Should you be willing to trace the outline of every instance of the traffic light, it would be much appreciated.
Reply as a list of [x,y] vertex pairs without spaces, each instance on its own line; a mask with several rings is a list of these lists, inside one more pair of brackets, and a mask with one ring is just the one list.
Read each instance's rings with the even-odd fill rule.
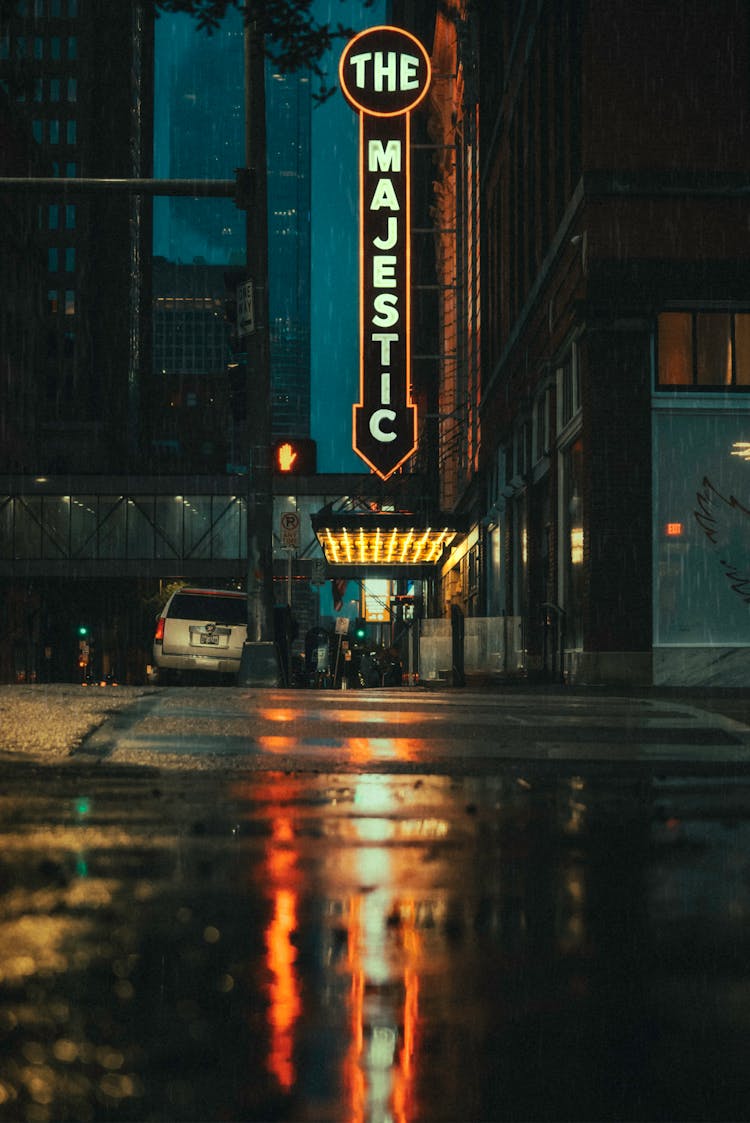
[[82,624],[77,627],[77,633],[80,638],[84,639],[88,636],[89,632],[88,626]]
[[297,438],[291,437],[277,440],[273,447],[273,469],[275,473],[287,475],[311,475],[316,473],[316,442],[308,438]]

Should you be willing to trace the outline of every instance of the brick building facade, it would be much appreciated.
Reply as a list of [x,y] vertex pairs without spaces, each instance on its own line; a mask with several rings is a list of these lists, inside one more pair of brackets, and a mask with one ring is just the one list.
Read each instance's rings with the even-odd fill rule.
[[[467,615],[507,615],[518,620],[523,669],[566,675],[569,681],[732,685],[746,680],[750,648],[747,574],[750,570],[750,397],[750,227],[748,223],[750,15],[741,0],[724,0],[711,9],[671,2],[641,18],[633,5],[585,0],[499,6],[488,1],[471,6],[454,3],[450,28],[437,24],[435,51],[451,33],[462,94],[450,128],[465,186],[456,192],[455,213],[465,216],[468,177],[478,136],[481,227],[481,374],[478,386],[464,379],[466,425],[462,473],[456,477],[455,508],[473,524],[463,556],[443,567],[443,602],[460,603]],[[461,246],[465,319],[472,309],[466,286],[474,250],[465,237]],[[449,401],[456,381],[444,368],[441,384]]]

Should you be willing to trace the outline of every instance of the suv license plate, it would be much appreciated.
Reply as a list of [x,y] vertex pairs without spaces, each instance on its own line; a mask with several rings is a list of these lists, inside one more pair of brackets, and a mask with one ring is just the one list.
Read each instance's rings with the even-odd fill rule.
[[200,634],[200,643],[203,645],[219,645],[219,636],[214,634]]

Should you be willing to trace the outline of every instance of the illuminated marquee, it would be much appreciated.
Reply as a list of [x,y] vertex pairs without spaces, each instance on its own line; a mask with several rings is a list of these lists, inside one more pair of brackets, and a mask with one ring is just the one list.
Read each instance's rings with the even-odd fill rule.
[[410,342],[411,321],[410,144],[410,113],[426,95],[430,80],[430,60],[422,44],[411,34],[397,27],[381,26],[362,31],[349,42],[340,59],[339,72],[342,91],[359,116],[360,250],[360,378],[359,403],[353,406],[353,448],[381,479],[387,479],[415,451],[417,442],[417,410],[411,399],[411,365]]

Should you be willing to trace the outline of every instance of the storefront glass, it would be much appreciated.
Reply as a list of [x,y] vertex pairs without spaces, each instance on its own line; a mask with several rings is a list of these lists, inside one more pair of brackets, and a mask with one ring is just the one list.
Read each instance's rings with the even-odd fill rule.
[[566,648],[580,650],[583,646],[583,623],[582,618],[584,558],[584,528],[582,486],[583,439],[579,437],[563,451],[563,496],[561,530],[562,605],[565,611]]

